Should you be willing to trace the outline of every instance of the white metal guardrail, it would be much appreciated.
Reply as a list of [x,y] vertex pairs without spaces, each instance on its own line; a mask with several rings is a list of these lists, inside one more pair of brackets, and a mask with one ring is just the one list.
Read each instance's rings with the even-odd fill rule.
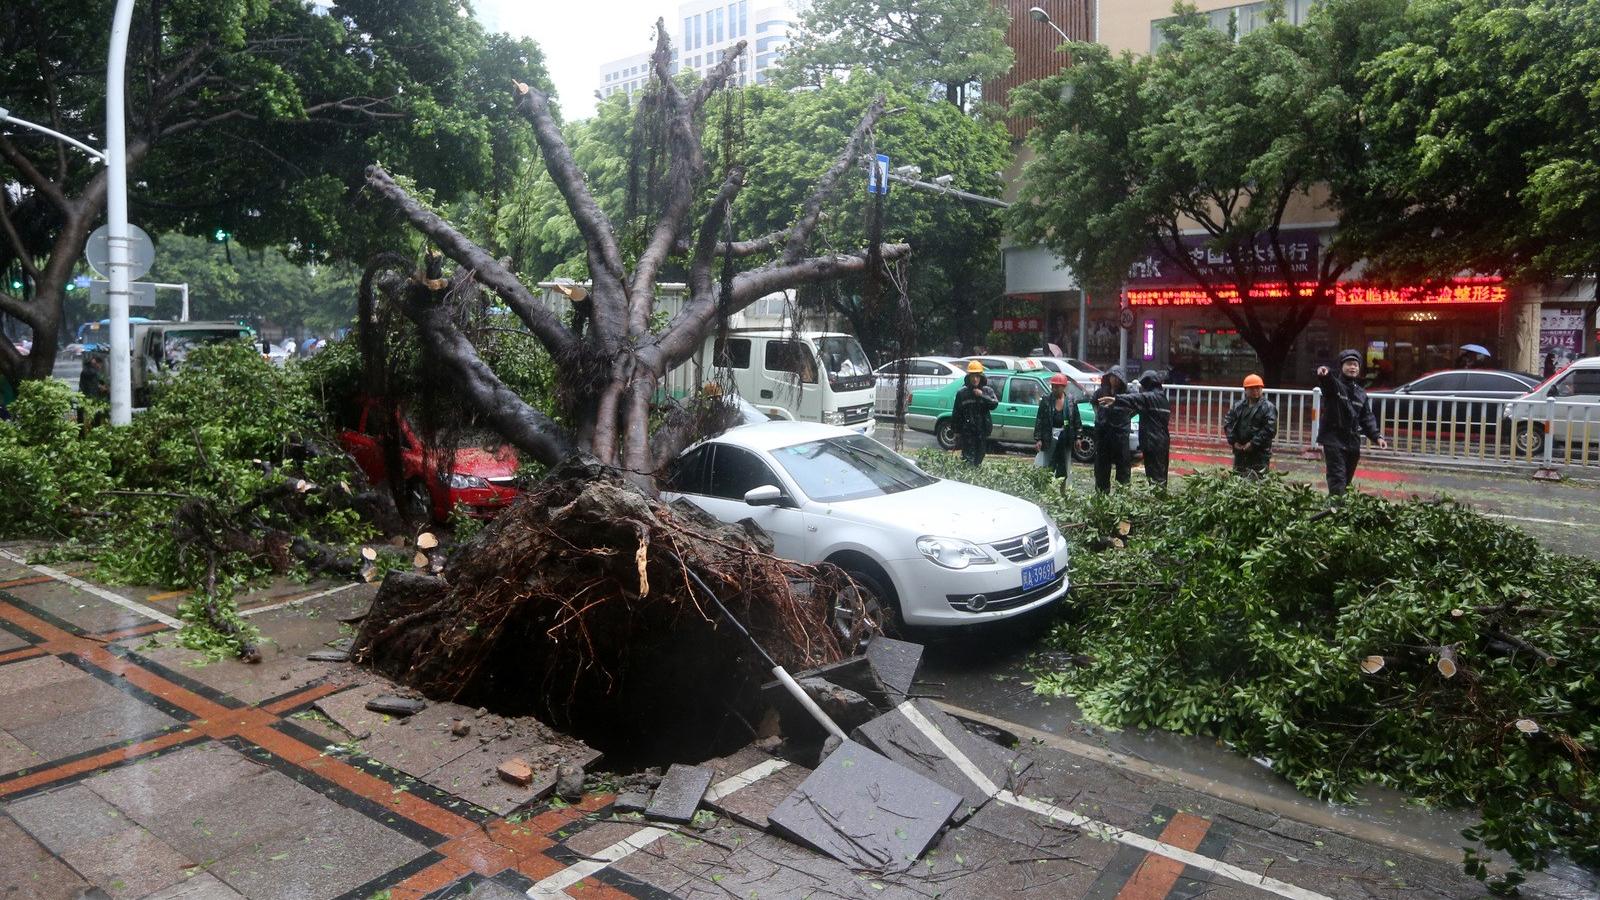
[[[1373,455],[1422,461],[1515,465],[1549,471],[1568,466],[1600,467],[1600,403],[1543,399],[1523,400],[1458,398],[1373,392],[1370,396],[1381,432],[1391,445],[1388,452],[1367,448]],[[1223,424],[1227,411],[1244,396],[1241,388],[1229,386],[1167,385],[1172,405],[1171,432],[1176,441],[1193,444],[1226,446]],[[1265,392],[1278,408],[1279,428],[1275,446],[1280,452],[1299,452],[1314,449],[1322,406],[1321,389],[1302,390],[1280,389]]]

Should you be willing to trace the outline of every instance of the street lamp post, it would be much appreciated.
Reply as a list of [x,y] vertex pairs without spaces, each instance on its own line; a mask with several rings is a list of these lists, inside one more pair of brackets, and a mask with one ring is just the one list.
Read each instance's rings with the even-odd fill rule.
[[108,169],[107,219],[108,231],[108,303],[110,311],[110,419],[113,426],[130,425],[132,413],[129,318],[130,248],[127,203],[127,172],[125,118],[125,64],[134,0],[118,0],[111,29],[107,66],[106,149],[105,158]]
[[[1079,294],[1077,358],[1081,360],[1087,356],[1086,332],[1087,304],[1087,294],[1080,284]],[[1072,39],[1055,23],[1046,10],[1038,6],[1032,6],[1029,11],[1030,17],[1036,22],[1049,25],[1066,43]],[[1123,346],[1120,355],[1125,365],[1126,359],[1126,333],[1124,329]],[[1062,101],[1070,99],[1071,84],[1063,88]],[[1098,39],[1098,17],[1096,23],[1096,39]]]

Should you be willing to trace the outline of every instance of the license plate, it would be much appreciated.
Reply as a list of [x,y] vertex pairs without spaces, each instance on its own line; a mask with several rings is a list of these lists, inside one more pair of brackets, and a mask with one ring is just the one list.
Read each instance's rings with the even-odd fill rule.
[[1046,584],[1054,579],[1055,571],[1053,559],[1044,562],[1029,566],[1022,570],[1022,590],[1029,590]]

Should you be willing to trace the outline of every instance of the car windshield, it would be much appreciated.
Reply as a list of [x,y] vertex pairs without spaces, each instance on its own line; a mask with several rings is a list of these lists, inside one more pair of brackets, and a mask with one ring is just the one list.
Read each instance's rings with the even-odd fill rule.
[[774,450],[772,454],[806,495],[818,502],[834,502],[900,492],[932,484],[937,480],[919,471],[902,458],[875,441],[862,435],[851,435],[799,444]]
[[830,380],[838,378],[870,374],[872,370],[865,354],[856,338],[852,336],[832,336],[816,338],[815,345]]
[[1068,357],[1065,361],[1071,366],[1082,371],[1093,374],[1103,374],[1101,370],[1085,361]]
[[180,365],[194,348],[202,345],[226,342],[244,337],[244,333],[237,329],[228,330],[200,330],[168,332],[163,336],[163,347],[168,363]]

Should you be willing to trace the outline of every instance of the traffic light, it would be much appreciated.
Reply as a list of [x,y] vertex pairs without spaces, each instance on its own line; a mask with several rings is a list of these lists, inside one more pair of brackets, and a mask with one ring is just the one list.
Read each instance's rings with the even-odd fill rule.
[[13,278],[10,283],[11,290],[19,291],[23,289],[24,285],[22,280],[17,278]]
[[229,232],[220,228],[214,232],[213,237],[214,241],[220,243],[226,242],[231,236]]
[[73,292],[77,289],[75,282],[69,281],[64,288],[66,292]]

